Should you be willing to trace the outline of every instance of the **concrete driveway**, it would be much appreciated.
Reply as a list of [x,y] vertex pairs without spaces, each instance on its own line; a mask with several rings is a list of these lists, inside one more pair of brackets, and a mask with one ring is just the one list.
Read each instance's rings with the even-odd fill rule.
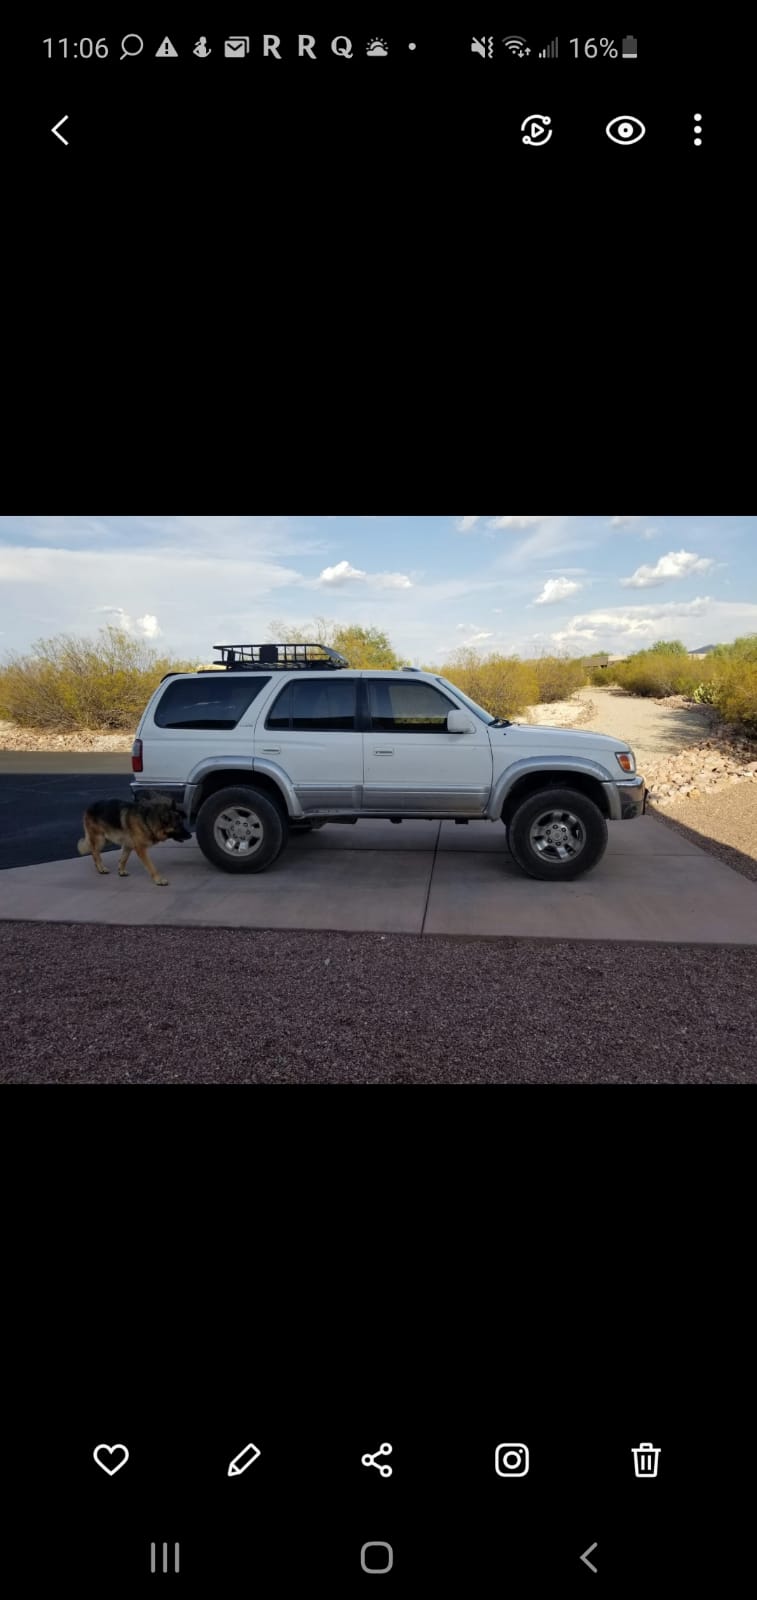
[[132,855],[126,880],[117,878],[117,849],[103,853],[111,872],[107,879],[97,874],[90,858],[67,859],[11,868],[0,873],[0,919],[141,926],[189,926],[394,933],[433,935],[757,945],[757,886],[649,815],[630,822],[610,824],[608,850],[597,868],[570,884],[552,885],[525,877],[510,858],[503,826],[495,825],[363,820],[353,826],[329,825],[311,834],[293,837],[273,867],[258,875],[232,877],[210,866],[195,843],[156,846],[151,853],[170,885],[156,888]]

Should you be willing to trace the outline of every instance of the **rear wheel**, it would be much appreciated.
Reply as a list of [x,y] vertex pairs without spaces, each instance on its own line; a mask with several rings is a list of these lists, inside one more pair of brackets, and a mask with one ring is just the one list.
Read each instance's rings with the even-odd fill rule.
[[222,870],[232,873],[251,873],[263,871],[273,863],[283,847],[286,836],[285,819],[277,805],[265,795],[251,788],[239,786],[220,790],[208,797],[201,807],[197,819],[196,835],[198,844],[208,860]]
[[581,792],[562,789],[538,791],[522,802],[513,813],[507,827],[507,836],[510,852],[521,870],[532,877],[549,881],[569,881],[596,866],[606,850],[608,839],[607,823],[598,806]]

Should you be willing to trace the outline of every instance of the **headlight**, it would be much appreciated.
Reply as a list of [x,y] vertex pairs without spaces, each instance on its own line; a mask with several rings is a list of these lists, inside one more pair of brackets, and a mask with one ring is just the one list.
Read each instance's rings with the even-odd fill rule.
[[616,759],[623,770],[629,773],[633,773],[636,769],[635,762],[635,758],[632,752],[628,751],[616,752]]

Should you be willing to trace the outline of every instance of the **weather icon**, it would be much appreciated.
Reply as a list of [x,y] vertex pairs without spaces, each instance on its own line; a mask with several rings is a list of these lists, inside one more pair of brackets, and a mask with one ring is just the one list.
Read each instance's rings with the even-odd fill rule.
[[370,41],[366,49],[367,56],[386,56],[388,52],[386,41],[376,38]]

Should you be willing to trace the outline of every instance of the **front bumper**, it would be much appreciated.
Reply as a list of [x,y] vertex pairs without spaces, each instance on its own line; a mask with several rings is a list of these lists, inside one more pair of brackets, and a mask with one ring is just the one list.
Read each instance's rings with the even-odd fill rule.
[[644,814],[646,810],[646,804],[647,790],[643,776],[637,774],[630,778],[615,781],[620,803],[620,814],[621,820],[627,820]]

